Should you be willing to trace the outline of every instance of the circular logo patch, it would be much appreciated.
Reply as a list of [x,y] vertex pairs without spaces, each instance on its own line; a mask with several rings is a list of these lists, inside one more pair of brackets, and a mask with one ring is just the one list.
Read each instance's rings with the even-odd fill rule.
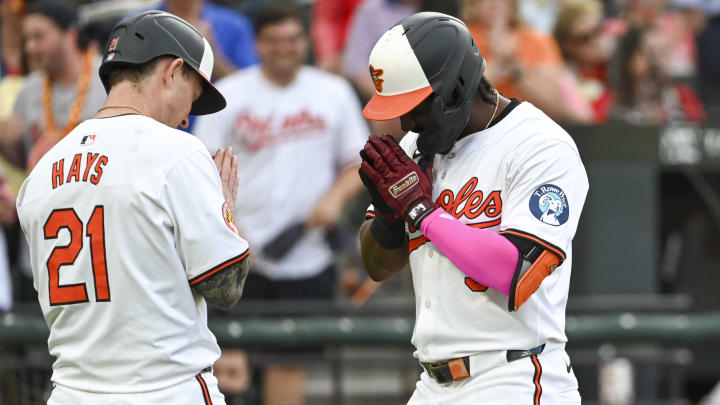
[[542,222],[550,225],[557,226],[564,224],[569,219],[569,206],[565,192],[560,187],[550,184],[546,184],[537,188],[530,197],[529,206],[531,212],[536,218]]
[[234,220],[232,214],[232,213],[229,209],[227,203],[224,203],[222,207],[222,215],[227,227],[233,232],[236,234],[239,234],[234,224]]

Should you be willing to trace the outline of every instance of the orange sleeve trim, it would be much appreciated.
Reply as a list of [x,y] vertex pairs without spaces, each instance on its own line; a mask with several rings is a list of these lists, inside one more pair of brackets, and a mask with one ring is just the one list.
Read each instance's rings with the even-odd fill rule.
[[373,211],[367,210],[365,216],[365,220],[371,219],[376,217],[376,213]]
[[[426,237],[422,236],[409,240],[409,252],[411,253],[418,248],[430,240]],[[468,224],[469,227],[480,229],[488,228],[499,225],[501,223],[501,219],[497,219],[495,220],[471,224]]]
[[241,261],[246,258],[249,254],[249,249],[240,255],[230,259],[212,268],[189,280],[191,286],[196,284],[206,279],[219,272],[236,263]]
[[521,305],[525,303],[539,288],[544,279],[554,272],[560,263],[559,257],[547,250],[542,252],[536,260],[517,282],[515,286],[511,287],[511,293],[514,294],[513,299],[508,303],[513,305],[512,311],[517,311]]
[[544,247],[556,255],[560,258],[561,263],[566,259],[566,255],[564,251],[558,247],[532,234],[515,229],[508,229],[503,231],[499,232],[499,234],[508,234],[513,235],[529,240],[538,244]]

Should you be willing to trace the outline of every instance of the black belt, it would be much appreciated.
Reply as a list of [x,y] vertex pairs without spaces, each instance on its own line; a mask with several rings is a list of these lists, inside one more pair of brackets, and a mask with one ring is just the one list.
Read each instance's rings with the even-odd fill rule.
[[[438,383],[442,384],[450,382],[463,380],[470,377],[470,356],[431,363],[420,362],[428,373],[428,375]],[[534,348],[526,350],[507,350],[506,355],[507,362],[509,362],[534,355],[540,354],[544,349],[545,343]]]

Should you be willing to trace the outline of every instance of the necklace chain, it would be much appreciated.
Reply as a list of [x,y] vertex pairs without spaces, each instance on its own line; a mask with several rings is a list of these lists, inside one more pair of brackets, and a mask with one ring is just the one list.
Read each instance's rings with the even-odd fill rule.
[[499,102],[499,94],[497,90],[498,89],[494,89],[495,97],[495,104],[493,113],[491,117],[487,123],[485,128],[483,129],[487,129],[490,125],[495,117],[498,108]]
[[140,109],[130,105],[108,105],[101,108],[97,111],[98,113],[104,110],[116,108],[125,108],[130,109],[136,112],[141,115],[145,115]]

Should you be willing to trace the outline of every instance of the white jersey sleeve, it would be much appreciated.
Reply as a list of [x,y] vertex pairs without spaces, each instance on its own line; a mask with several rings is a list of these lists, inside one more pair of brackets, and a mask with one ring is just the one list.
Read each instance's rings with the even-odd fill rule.
[[191,285],[195,284],[245,258],[248,254],[248,243],[237,234],[231,219],[227,217],[219,174],[210,155],[205,150],[199,149],[187,154],[176,163],[167,174],[164,193],[174,227],[175,244]]
[[361,114],[362,109],[351,87],[343,80],[338,86],[338,90],[341,94],[336,98],[341,102],[337,116],[342,118],[338,122],[338,127],[334,133],[334,143],[336,166],[340,169],[353,165],[360,165],[360,160],[359,153],[368,137],[369,130],[365,121]]
[[577,227],[588,189],[588,179],[576,148],[564,141],[552,138],[542,138],[521,144],[507,163],[506,194],[503,198],[501,233],[511,233],[541,243],[558,255],[564,260],[569,249]]

